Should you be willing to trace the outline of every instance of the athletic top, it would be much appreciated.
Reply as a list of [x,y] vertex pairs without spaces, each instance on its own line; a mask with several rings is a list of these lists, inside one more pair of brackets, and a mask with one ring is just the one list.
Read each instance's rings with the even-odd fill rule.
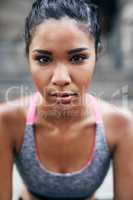
[[91,197],[98,188],[102,183],[106,175],[110,165],[111,155],[107,143],[104,131],[103,123],[102,118],[100,113],[100,109],[97,99],[91,95],[89,95],[95,115],[96,119],[96,127],[95,140],[91,157],[85,166],[78,171],[70,173],[63,173],[53,172],[45,168],[45,167],[41,162],[38,157],[36,148],[34,131],[36,115],[36,103],[39,95],[38,91],[34,96],[30,105],[27,117],[27,122],[26,124],[24,137],[20,152],[16,155],[15,162],[21,177],[28,190],[32,195],[41,200],[45,199],[49,199],[49,200],[53,199],[64,200],[73,199],[71,200],[85,199]]

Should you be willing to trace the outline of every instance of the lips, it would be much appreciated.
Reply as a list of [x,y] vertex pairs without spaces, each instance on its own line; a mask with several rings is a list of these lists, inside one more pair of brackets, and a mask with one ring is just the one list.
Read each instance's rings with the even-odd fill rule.
[[66,97],[73,96],[77,95],[77,93],[67,92],[53,92],[49,95],[57,97]]
[[71,103],[72,99],[78,96],[78,94],[73,92],[68,92],[64,91],[66,92],[53,92],[49,94],[50,97],[58,103],[67,104]]

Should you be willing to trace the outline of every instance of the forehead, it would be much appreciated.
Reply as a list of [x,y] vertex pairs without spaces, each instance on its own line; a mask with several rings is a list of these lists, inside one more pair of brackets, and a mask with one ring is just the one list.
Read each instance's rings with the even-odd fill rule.
[[81,25],[77,22],[74,20],[67,18],[63,18],[59,20],[51,19],[49,19],[46,21],[37,26],[32,39],[31,47],[41,48],[45,48],[44,47],[49,49],[54,47],[68,48],[75,47],[83,45],[84,46],[90,46],[88,47],[94,46],[94,39],[89,33],[85,27],[86,26]]

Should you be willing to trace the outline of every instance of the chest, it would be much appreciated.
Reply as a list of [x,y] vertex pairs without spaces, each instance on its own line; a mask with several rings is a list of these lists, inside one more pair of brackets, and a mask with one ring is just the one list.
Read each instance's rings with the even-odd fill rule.
[[72,172],[81,169],[88,161],[91,157],[93,152],[95,140],[95,134],[96,130],[95,125],[88,128],[83,128],[63,130],[62,131],[56,130],[50,131],[43,129],[36,129],[35,134],[35,141],[38,157],[41,162],[48,170],[61,173]]
[[[87,163],[90,158],[89,153],[92,149],[93,138],[90,137],[91,129],[89,133],[84,132],[85,137],[84,141],[86,141],[89,136],[90,145],[87,143],[82,144],[78,141],[81,140],[80,135],[72,140],[64,140],[64,145],[67,141],[66,150],[62,152],[62,147],[58,146],[62,142],[59,138],[56,142],[49,138],[46,133],[45,138],[48,144],[54,144],[56,149],[58,147],[58,151],[56,150],[56,154],[60,157],[58,160],[54,153],[55,149],[50,152],[49,151],[50,146],[46,147],[42,136],[39,137],[39,131],[34,133],[33,126],[27,126],[26,128],[25,135],[21,151],[16,158],[16,163],[20,174],[30,191],[33,191],[39,194],[46,196],[58,197],[68,197],[72,198],[87,197],[92,196],[92,195],[102,182],[107,172],[109,166],[110,158],[110,154],[109,154],[103,137],[102,130],[101,126],[96,126],[96,139],[95,150],[93,154],[93,158],[91,162],[82,170],[80,169]],[[71,160],[68,158],[63,159],[63,155],[64,156],[68,155],[69,144],[74,143],[74,149],[76,146],[83,147],[86,145],[86,154],[84,157],[84,148],[83,151],[80,149],[81,153],[75,159],[74,156],[77,155],[75,150],[69,153],[73,156]],[[36,142],[36,147],[42,144],[37,142],[41,141],[45,148],[35,148],[34,139]],[[94,133],[94,137],[95,139],[95,132],[92,127],[92,133]],[[39,155],[40,163],[37,158],[38,154]],[[49,172],[56,172],[56,175]],[[70,172],[72,174],[66,174]]]

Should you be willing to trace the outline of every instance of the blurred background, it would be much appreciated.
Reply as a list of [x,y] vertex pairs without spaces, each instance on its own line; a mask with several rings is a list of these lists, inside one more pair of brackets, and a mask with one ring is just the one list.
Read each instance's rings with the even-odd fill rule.
[[[105,0],[92,0],[100,6],[103,17],[102,23],[103,29],[102,38],[103,48],[99,56],[94,78],[91,89],[91,92],[95,95],[117,105],[127,107],[133,110],[133,44],[132,40],[133,36],[133,0],[113,0],[109,1]],[[6,101],[10,99],[13,99],[19,96],[28,95],[35,91],[28,71],[28,67],[24,51],[24,20],[31,6],[32,0],[0,0],[0,102]],[[110,170],[104,183],[97,193],[98,198],[107,200],[113,198],[112,170]],[[14,188],[13,186],[14,196],[13,200],[17,200],[18,193],[21,186],[21,180],[15,169],[14,171]]]

